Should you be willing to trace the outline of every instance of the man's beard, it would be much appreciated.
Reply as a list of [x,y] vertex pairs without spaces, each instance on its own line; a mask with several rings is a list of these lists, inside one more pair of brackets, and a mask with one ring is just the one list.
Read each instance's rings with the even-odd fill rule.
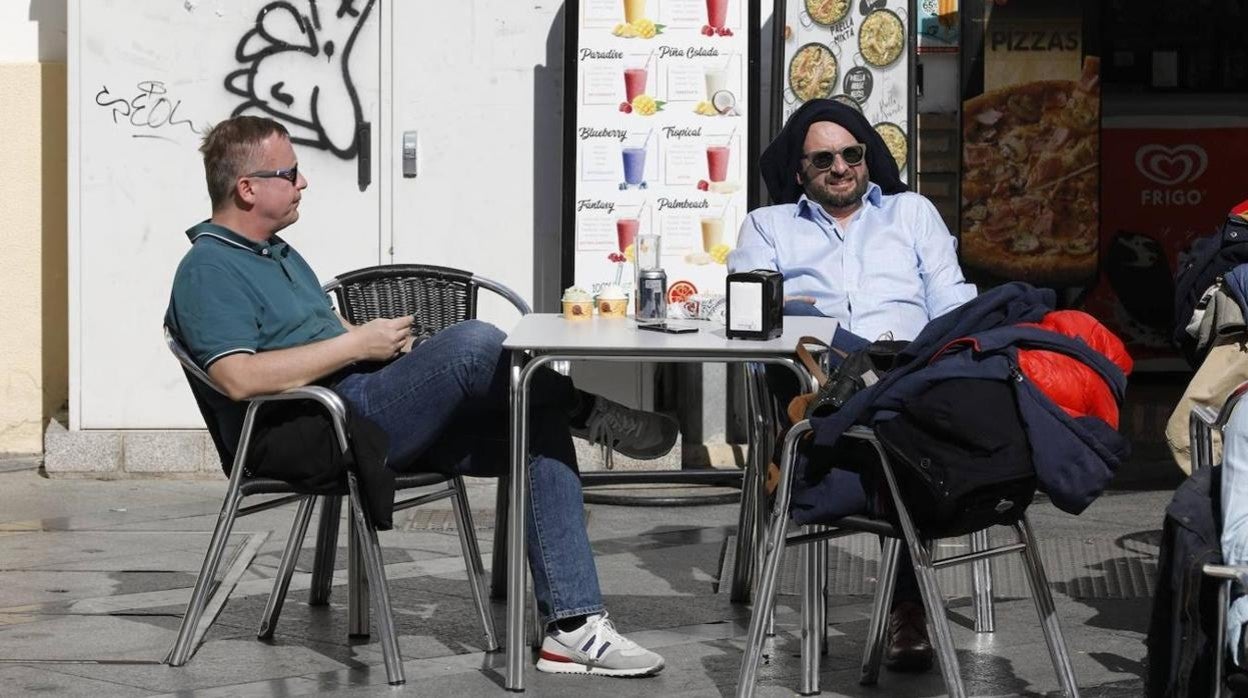
[[[802,171],[802,179],[807,197],[815,201],[826,208],[838,209],[848,207],[860,202],[866,192],[868,184],[867,178],[857,179],[855,170],[849,170],[844,176],[836,178],[832,172],[822,173],[812,178]],[[843,178],[855,182],[855,186],[848,192],[842,193],[830,191],[828,186],[839,183]]]

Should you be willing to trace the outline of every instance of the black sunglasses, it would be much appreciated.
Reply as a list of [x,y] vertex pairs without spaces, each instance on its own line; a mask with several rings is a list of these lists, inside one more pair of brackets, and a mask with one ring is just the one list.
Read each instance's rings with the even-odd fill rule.
[[285,179],[293,185],[296,184],[299,176],[298,164],[290,168],[274,170],[258,171],[246,174],[241,177],[249,178],[278,178]]
[[847,166],[853,167],[862,163],[865,157],[866,146],[864,144],[856,143],[837,150],[825,151],[819,151],[803,154],[803,159],[807,160],[818,171],[828,170],[832,167],[838,154],[839,154]]

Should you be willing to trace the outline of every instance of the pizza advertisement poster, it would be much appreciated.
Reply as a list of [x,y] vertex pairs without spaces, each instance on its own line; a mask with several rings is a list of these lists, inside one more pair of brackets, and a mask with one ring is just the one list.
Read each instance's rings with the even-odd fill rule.
[[1212,117],[1116,117],[1105,121],[1102,139],[1101,163],[1115,174],[1102,182],[1101,268],[1099,279],[1083,306],[1125,341],[1140,370],[1187,370],[1186,362],[1177,357],[1170,340],[1174,319],[1174,277],[1180,253],[1195,238],[1212,234],[1237,204],[1248,197],[1241,175],[1243,162],[1248,153],[1248,118]]
[[638,235],[658,235],[669,289],[685,294],[724,294],[727,258],[750,204],[750,183],[756,144],[751,141],[751,52],[756,43],[757,10],[746,0],[582,0],[568,4],[565,62],[563,252],[562,286],[574,285],[596,294],[604,285],[619,284],[631,297]]
[[1014,0],[1004,5],[984,2],[984,15],[975,19],[982,34],[982,75],[969,82],[983,84],[982,94],[963,95],[960,246],[962,266],[972,281],[985,284],[1016,280],[1062,288],[1088,287],[1096,278],[1098,265],[1100,158],[1100,60],[1085,50],[1083,16],[1079,0]]
[[776,133],[803,102],[818,98],[832,98],[858,109],[878,131],[899,165],[903,181],[911,181],[914,162],[912,147],[914,95],[912,82],[915,35],[911,0],[778,0],[775,16],[784,18],[783,23],[777,22],[777,56],[773,84],[778,93],[771,101],[780,114],[773,122]]

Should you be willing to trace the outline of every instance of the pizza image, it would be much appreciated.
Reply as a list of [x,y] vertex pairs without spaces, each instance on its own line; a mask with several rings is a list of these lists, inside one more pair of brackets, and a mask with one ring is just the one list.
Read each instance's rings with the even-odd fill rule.
[[850,4],[849,0],[805,0],[806,10],[812,20],[816,23],[824,25],[832,25],[844,18],[848,11]]
[[806,101],[829,96],[836,84],[838,69],[837,60],[828,47],[818,43],[810,43],[800,48],[793,57],[789,66],[789,85],[799,100]]
[[1099,57],[1086,56],[1080,80],[1049,80],[1024,83],[990,91],[966,101],[963,107],[963,176],[961,196],[961,249],[965,267],[1000,278],[1049,285],[1080,285],[1096,277],[1099,230],[1099,134],[1100,112]]
[[899,170],[904,173],[908,156],[908,141],[904,130],[896,124],[889,122],[882,122],[874,125],[874,128],[881,137],[897,164]]
[[871,12],[863,21],[859,30],[859,50],[864,60],[872,66],[883,67],[892,63],[901,56],[905,45],[906,28],[900,18],[891,11],[882,9]]

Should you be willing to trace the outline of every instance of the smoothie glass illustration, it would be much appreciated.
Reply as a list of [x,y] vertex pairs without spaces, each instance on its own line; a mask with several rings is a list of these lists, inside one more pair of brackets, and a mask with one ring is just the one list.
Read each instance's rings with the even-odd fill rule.
[[637,218],[621,218],[616,220],[618,250],[623,254],[629,246],[634,244],[640,225],[640,220]]
[[716,94],[727,89],[727,68],[704,68],[704,76],[707,101],[712,101]]
[[709,178],[710,182],[724,182],[727,178],[731,149],[727,146],[707,146],[706,150],[706,154]]
[[706,0],[708,20],[708,24],[715,29],[720,29],[725,26],[727,17],[727,8],[728,0]]
[[709,254],[716,247],[723,244],[724,230],[724,220],[721,218],[702,218],[700,222],[701,224],[701,230],[703,251]]
[[622,147],[622,159],[624,180],[620,185],[620,189],[637,188],[646,189],[645,172],[646,149],[644,145],[640,147]]
[[644,67],[638,68],[626,68],[624,71],[624,77],[626,100],[630,104],[637,95],[645,94],[648,77],[648,70]]
[[632,23],[645,17],[646,0],[623,0],[624,10],[625,22]]

